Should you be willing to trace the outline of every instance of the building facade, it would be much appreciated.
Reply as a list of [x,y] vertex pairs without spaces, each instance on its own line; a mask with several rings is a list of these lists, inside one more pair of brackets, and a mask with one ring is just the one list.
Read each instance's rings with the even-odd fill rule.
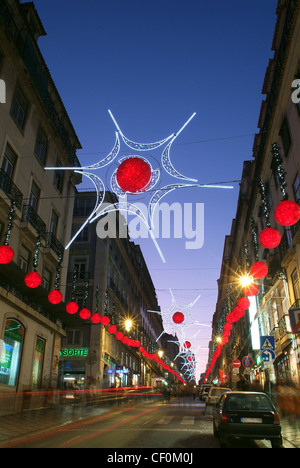
[[[300,369],[299,364],[299,341],[297,333],[293,333],[293,314],[298,322],[297,310],[300,305],[300,290],[299,286],[300,270],[300,221],[290,226],[284,226],[276,220],[275,211],[280,202],[287,199],[300,205],[300,105],[295,92],[295,80],[299,79],[300,65],[300,20],[299,1],[279,1],[277,7],[277,20],[272,47],[275,55],[269,62],[264,80],[262,94],[266,95],[262,103],[258,126],[259,130],[254,140],[253,151],[253,160],[245,162],[242,177],[236,215],[232,225],[231,233],[225,240],[222,269],[219,281],[219,294],[213,321],[213,331],[210,349],[210,361],[213,356],[217,346],[216,340],[222,335],[227,316],[237,304],[238,298],[243,294],[240,282],[241,276],[250,274],[251,266],[257,261],[263,261],[268,267],[268,275],[262,279],[256,279],[255,282],[259,288],[257,295],[249,297],[251,305],[244,317],[234,323],[229,337],[210,374],[210,378],[219,379],[220,375],[234,386],[241,373],[245,373],[249,381],[258,383],[261,387],[268,390],[272,384],[286,383],[299,386]],[[280,232],[281,242],[277,247],[271,248],[263,246],[260,240],[260,235],[263,230],[270,227]],[[271,336],[275,346],[269,362],[261,348],[261,340],[262,336]],[[236,358],[242,363],[245,356],[250,356],[253,364],[249,368],[241,366],[239,370],[234,370],[232,363]]]
[[[110,325],[115,325],[117,329],[133,340],[137,340],[148,353],[163,351],[167,362],[171,363],[169,352],[171,345],[163,337],[157,342],[157,338],[162,334],[163,326],[160,315],[148,312],[148,310],[160,311],[155,289],[141,250],[139,246],[130,241],[125,220],[119,213],[114,212],[106,216],[107,232],[105,228],[105,222],[101,221],[101,229],[96,223],[87,225],[73,243],[70,250],[67,295],[68,301],[75,301],[79,306],[79,310],[86,307],[93,313],[97,313],[110,319]],[[101,323],[93,323],[93,316],[84,321],[78,317],[76,323],[67,330],[67,336],[63,341],[63,354],[60,360],[61,377],[66,388],[76,380],[76,385],[83,389],[93,388],[98,389],[115,387],[140,386],[150,386],[157,387],[166,377],[164,371],[157,363],[144,357],[137,348],[128,345],[116,337],[115,333],[110,333],[109,328]],[[88,217],[95,204],[96,196],[94,192],[78,192],[75,199],[72,235],[75,235]],[[112,203],[117,201],[115,195],[107,192],[105,202]],[[76,349],[86,349],[85,356],[73,355]]]
[[[44,166],[80,166],[75,153],[81,146],[38,46],[38,38],[46,34],[40,19],[32,2],[22,4],[17,0],[2,0],[0,6],[0,77],[4,86],[4,97],[0,104],[0,243],[13,249],[14,257],[10,263],[0,265],[0,392],[18,392],[43,388],[57,388],[58,364],[61,338],[65,336],[62,314],[63,304],[53,306],[48,299],[48,293],[57,285],[64,296],[67,277],[68,254],[63,247],[70,237],[71,231],[75,186],[81,179],[70,172],[46,172]],[[27,287],[24,276],[33,271],[40,276],[41,284],[35,288]]]

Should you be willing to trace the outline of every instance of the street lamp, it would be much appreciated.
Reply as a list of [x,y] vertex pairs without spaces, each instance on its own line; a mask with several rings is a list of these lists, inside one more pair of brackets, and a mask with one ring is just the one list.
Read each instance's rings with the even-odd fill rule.
[[131,329],[133,324],[132,320],[128,319],[126,320],[125,321],[125,328],[128,333]]
[[160,351],[159,349],[157,353],[159,358],[161,359],[164,354],[163,350],[160,349]]

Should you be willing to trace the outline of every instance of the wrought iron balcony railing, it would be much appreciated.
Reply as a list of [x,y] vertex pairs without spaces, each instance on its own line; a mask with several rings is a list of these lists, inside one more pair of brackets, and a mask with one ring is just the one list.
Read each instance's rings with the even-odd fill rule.
[[22,205],[23,195],[22,193],[12,181],[12,180],[8,175],[3,169],[0,169],[0,189],[3,190],[8,197],[15,202],[16,207],[20,210]]
[[37,232],[41,234],[44,239],[46,235],[46,225],[31,205],[25,205],[23,206],[22,217],[22,221],[30,223],[34,228]]
[[50,248],[56,253],[58,257],[62,257],[63,259],[64,252],[64,248],[53,233],[49,232],[46,235],[46,247]]

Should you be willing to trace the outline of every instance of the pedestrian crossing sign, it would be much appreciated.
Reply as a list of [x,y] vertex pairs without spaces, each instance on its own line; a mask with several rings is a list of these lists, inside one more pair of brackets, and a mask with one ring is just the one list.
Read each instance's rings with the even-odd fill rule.
[[261,336],[260,339],[260,347],[261,351],[268,350],[275,350],[275,337],[273,336]]

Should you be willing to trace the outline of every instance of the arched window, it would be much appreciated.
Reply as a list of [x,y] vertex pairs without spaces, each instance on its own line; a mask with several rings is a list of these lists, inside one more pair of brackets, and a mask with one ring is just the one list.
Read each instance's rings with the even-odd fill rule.
[[19,371],[25,330],[21,323],[14,319],[8,319],[5,324],[4,336],[0,341],[0,384],[15,386],[17,385]]

